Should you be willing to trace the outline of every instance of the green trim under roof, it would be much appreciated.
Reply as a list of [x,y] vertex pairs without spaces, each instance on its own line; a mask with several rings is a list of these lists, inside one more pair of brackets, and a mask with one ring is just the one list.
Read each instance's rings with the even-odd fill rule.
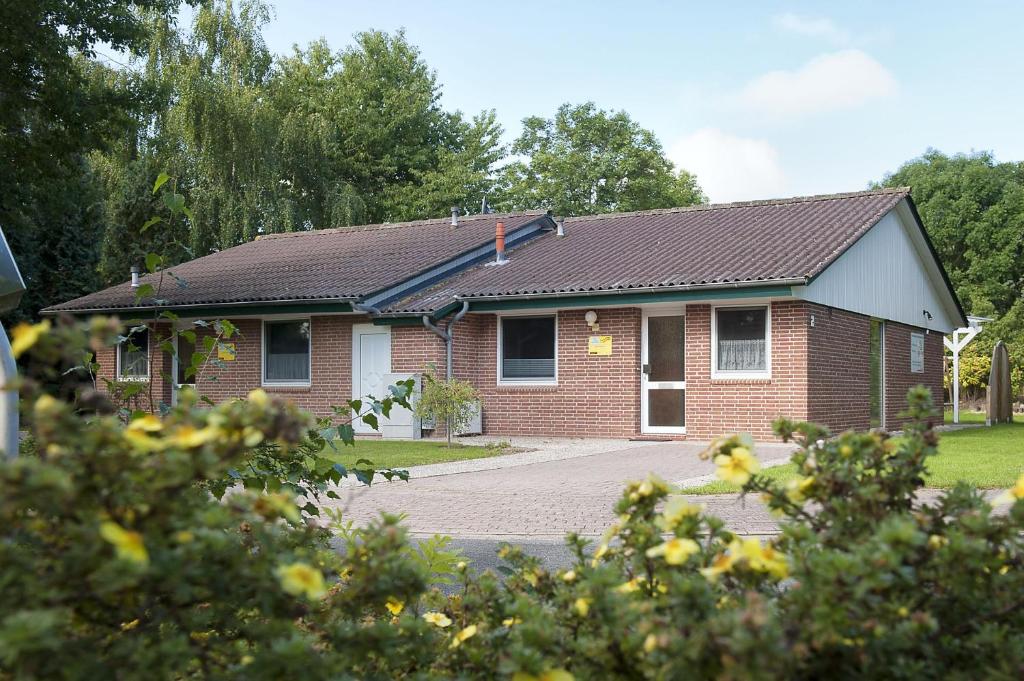
[[82,310],[55,311],[49,314],[69,313],[76,316],[109,315],[116,315],[123,318],[137,319],[148,318],[166,311],[171,312],[183,318],[208,318],[212,317],[237,318],[277,314],[316,314],[349,313],[354,311],[349,303],[331,302],[333,303],[303,303],[295,304],[281,303],[229,306],[163,307],[155,308],[133,308],[96,311]]
[[526,309],[601,306],[627,306],[663,302],[677,302],[764,297],[792,297],[792,286],[764,286],[735,288],[611,294],[605,294],[577,296],[570,295],[551,297],[520,299],[470,300],[470,312],[479,312]]

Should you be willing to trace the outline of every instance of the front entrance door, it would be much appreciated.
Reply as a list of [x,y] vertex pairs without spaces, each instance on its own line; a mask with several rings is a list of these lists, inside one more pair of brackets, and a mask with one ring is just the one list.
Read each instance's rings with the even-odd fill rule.
[[685,318],[682,314],[644,313],[642,325],[641,423],[643,433],[685,434],[685,366],[684,362]]
[[171,400],[173,405],[177,405],[178,393],[182,387],[195,388],[196,376],[190,370],[195,349],[195,344],[177,333],[174,338],[174,352],[172,356],[172,372],[173,378]]
[[[353,398],[359,399],[367,397],[384,398],[389,388],[385,383],[385,375],[391,373],[391,343],[390,328],[368,324],[355,324],[353,328],[353,367],[352,372]],[[374,429],[363,423],[359,418],[353,422],[353,429],[358,433],[377,433]]]

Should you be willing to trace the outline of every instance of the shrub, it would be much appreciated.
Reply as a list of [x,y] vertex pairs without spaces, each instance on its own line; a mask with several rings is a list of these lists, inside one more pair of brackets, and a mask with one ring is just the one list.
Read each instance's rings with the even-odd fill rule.
[[463,431],[468,425],[478,407],[479,394],[471,383],[453,378],[443,380],[434,377],[430,372],[423,374],[422,393],[415,405],[415,414],[422,419],[428,419],[437,424],[445,424],[448,446],[451,446],[453,432]]
[[[959,486],[925,507],[917,499],[927,461],[937,446],[928,391],[913,390],[908,413],[915,420],[898,442],[880,433],[845,433],[832,439],[818,426],[779,421],[776,432],[801,446],[794,459],[803,477],[784,485],[760,476],[747,438],[725,437],[708,450],[722,476],[759,495],[780,518],[781,534],[769,540],[739,537],[655,477],[629,484],[615,507],[618,518],[595,547],[579,537],[568,538],[576,557],[570,569],[551,571],[518,548],[502,547],[503,575],[477,574],[451,557],[439,539],[418,554],[410,549],[397,519],[387,516],[363,529],[346,526],[341,553],[330,550],[327,531],[302,520],[289,494],[233,490],[217,502],[205,487],[247,461],[255,444],[273,440],[281,453],[291,452],[312,424],[309,417],[261,392],[205,410],[179,404],[163,418],[139,413],[127,426],[114,416],[90,416],[51,396],[26,397],[38,455],[0,463],[0,678],[372,678],[637,679],[1020,678],[1024,669],[1024,477],[1007,495],[1012,504],[1002,515],[974,490]],[[431,588],[435,572],[454,573],[460,589],[452,595]]]

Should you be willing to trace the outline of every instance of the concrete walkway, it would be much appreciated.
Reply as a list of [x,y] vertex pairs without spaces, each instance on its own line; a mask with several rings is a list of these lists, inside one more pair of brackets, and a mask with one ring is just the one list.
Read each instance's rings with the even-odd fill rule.
[[[380,482],[368,487],[348,486],[338,490],[341,500],[330,500],[326,505],[342,509],[348,519],[362,525],[383,511],[406,514],[405,524],[414,535],[446,534],[461,537],[557,539],[572,531],[587,535],[600,535],[615,518],[612,509],[627,481],[641,479],[653,472],[671,483],[699,484],[713,474],[715,465],[698,457],[707,444],[690,442],[665,443],[583,440],[572,441],[552,438],[532,452],[457,463],[468,467],[462,470],[443,473],[439,465],[410,468],[410,481]],[[734,497],[709,497],[708,508],[720,513],[734,531],[756,533],[771,531],[774,524],[759,504],[750,499],[737,503]],[[759,446],[756,453],[764,465],[784,463],[794,449],[791,445],[768,444]],[[528,441],[513,439],[513,446],[528,446]]]

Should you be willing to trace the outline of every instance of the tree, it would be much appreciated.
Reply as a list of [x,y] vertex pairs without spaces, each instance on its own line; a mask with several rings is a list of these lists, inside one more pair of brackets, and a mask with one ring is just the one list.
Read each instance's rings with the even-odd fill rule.
[[0,221],[29,288],[14,318],[32,316],[39,307],[91,291],[95,286],[95,266],[98,258],[102,195],[83,156],[92,149],[103,148],[120,135],[143,100],[131,79],[111,78],[112,70],[94,61],[100,43],[113,51],[135,51],[146,43],[147,27],[142,15],[165,15],[180,4],[177,0],[111,0],[101,3],[72,0],[41,0],[37,2],[6,2],[0,8],[0,187]]
[[551,209],[562,215],[580,215],[692,205],[705,200],[695,178],[684,170],[677,171],[665,156],[661,145],[652,132],[641,127],[624,112],[607,112],[599,109],[591,102],[578,106],[562,105],[553,119],[531,117],[524,120],[524,131],[512,146],[512,153],[527,158],[509,164],[503,172],[503,194],[500,206],[511,209]]
[[[948,156],[937,150],[928,150],[921,157],[911,160],[883,179],[883,186],[909,186],[925,226],[964,306],[972,314],[996,318],[961,355],[966,366],[975,367],[981,384],[972,386],[980,390],[987,384],[988,370],[993,344],[1001,338],[1008,344],[1013,367],[1024,367],[1024,162],[996,162],[990,151]],[[1018,370],[1013,373],[1015,395],[1024,394],[1024,373]]]

